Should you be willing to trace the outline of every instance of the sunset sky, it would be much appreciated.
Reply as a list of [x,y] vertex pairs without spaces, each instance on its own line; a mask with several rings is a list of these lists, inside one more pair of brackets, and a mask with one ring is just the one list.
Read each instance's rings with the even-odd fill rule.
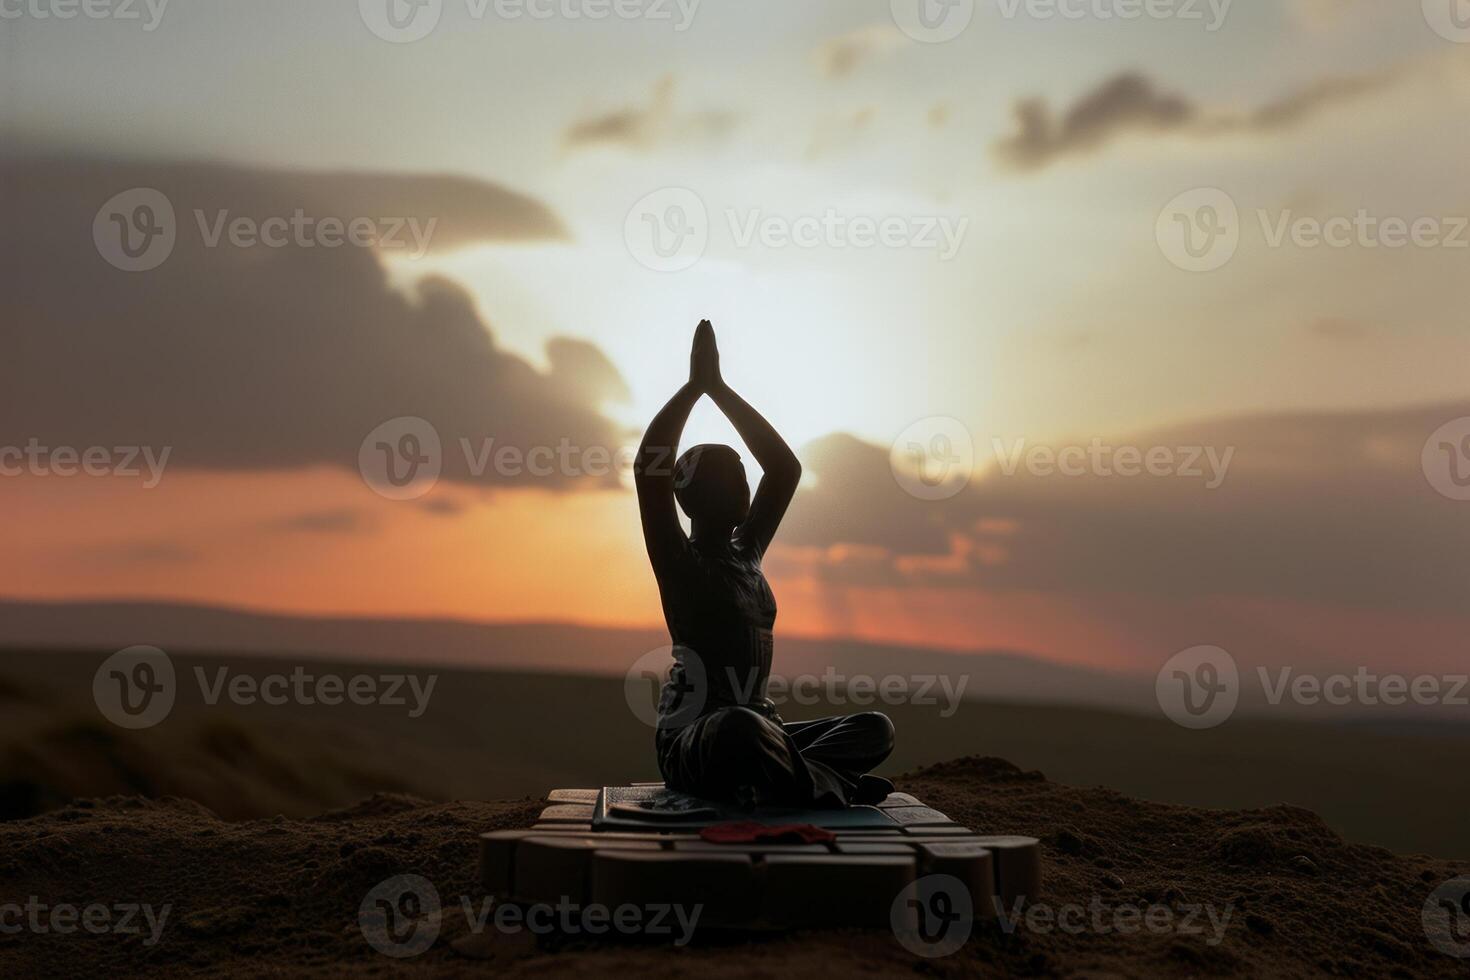
[[[686,374],[692,327],[707,316],[719,332],[725,377],[800,449],[807,481],[767,562],[786,631],[968,649],[1007,648],[1074,663],[1150,672],[1177,649],[1219,643],[1245,661],[1352,662],[1427,669],[1463,662],[1470,503],[1436,491],[1420,456],[1432,432],[1470,414],[1469,275],[1470,47],[1430,1],[1284,0],[1176,4],[1204,18],[1041,17],[1001,0],[978,0],[969,25],[938,44],[904,33],[905,0],[661,2],[670,18],[570,18],[596,0],[558,0],[550,17],[504,17],[470,0],[445,0],[427,36],[399,44],[374,35],[372,0],[171,0],[157,20],[15,17],[0,20],[0,193],[4,199],[0,446],[171,447],[161,480],[24,473],[0,477],[7,546],[0,595],[19,598],[148,597],[297,612],[652,625],[660,616],[626,477],[471,473],[459,445],[627,447]],[[435,220],[423,257],[401,248],[208,247],[194,215],[288,216],[298,209],[316,217]],[[1095,436],[1111,446],[1230,449],[1223,479],[1007,473],[995,447],[1088,445]],[[443,442],[443,476],[425,496],[387,500],[358,471],[367,434],[399,415],[429,419]],[[93,235],[104,202],[140,186],[160,190],[177,212],[177,245],[157,269],[129,273],[108,264]],[[895,439],[936,416],[956,420],[974,448],[974,476],[957,495],[931,502],[906,493],[888,463]],[[1178,200],[1232,203],[1239,248],[1211,271],[1188,271],[1169,208]],[[693,197],[708,244],[687,269],[651,269],[638,207]],[[905,244],[743,242],[742,228],[825,216],[902,225]],[[1280,229],[1363,216],[1378,229],[1335,248]],[[706,402],[686,441],[734,441]],[[1383,221],[1421,222],[1426,243],[1392,246]],[[952,256],[912,239],[941,227],[957,232]]]

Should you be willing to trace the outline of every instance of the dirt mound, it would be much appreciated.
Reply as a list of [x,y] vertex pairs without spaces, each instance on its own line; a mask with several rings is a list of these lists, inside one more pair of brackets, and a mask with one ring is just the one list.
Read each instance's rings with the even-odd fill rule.
[[431,801],[400,793],[377,793],[369,798],[347,807],[330,811],[311,819],[321,822],[344,822],[391,816],[432,806]]
[[[967,758],[914,772],[898,783],[980,833],[1024,833],[1042,838],[1047,886],[1039,904],[978,928],[961,951],[942,959],[921,960],[885,932],[815,932],[782,935],[701,937],[685,947],[573,937],[500,940],[494,964],[460,958],[450,945],[471,932],[461,897],[473,907],[481,898],[475,883],[476,833],[530,824],[540,807],[539,801],[433,804],[390,792],[311,820],[275,819],[229,822],[188,801],[125,797],[77,802],[40,817],[0,825],[0,889],[7,901],[149,907],[137,933],[0,932],[0,966],[6,975],[186,975],[233,967],[254,974],[418,973],[598,976],[698,974],[702,976],[967,975],[1070,976],[1464,976],[1467,962],[1436,951],[1421,926],[1421,908],[1436,886],[1470,869],[1465,865],[1345,843],[1309,811],[1287,806],[1248,811],[1208,810],[1135,801],[1103,788],[1066,788],[998,759]],[[437,942],[415,958],[391,959],[371,949],[358,925],[359,908],[377,884],[399,874],[421,875],[432,883],[443,908]]]
[[242,819],[280,812],[305,817],[378,789],[408,790],[412,787],[381,768],[364,768],[349,753],[310,743],[303,750],[301,738],[290,733],[275,733],[227,718],[182,725],[177,731],[136,733],[125,731],[96,718],[71,715],[44,724],[0,746],[0,820],[21,819],[54,810],[76,796],[104,794],[189,797],[226,817]]

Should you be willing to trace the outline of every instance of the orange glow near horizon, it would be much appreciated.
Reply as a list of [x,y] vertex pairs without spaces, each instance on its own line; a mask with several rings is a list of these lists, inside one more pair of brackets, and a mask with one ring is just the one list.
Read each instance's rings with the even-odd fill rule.
[[[561,622],[619,628],[661,628],[661,613],[639,536],[635,498],[629,492],[474,491],[442,484],[428,497],[439,509],[378,498],[350,473],[321,469],[285,474],[172,474],[152,491],[122,480],[16,479],[0,484],[0,507],[28,518],[13,524],[11,559],[0,571],[0,594],[13,599],[62,600],[107,599],[171,601],[320,617],[442,618],[486,622]],[[1252,650],[1285,643],[1299,664],[1330,663],[1346,654],[1369,666],[1450,666],[1464,618],[1227,599],[1183,601],[1135,596],[989,592],[974,586],[904,588],[840,585],[785,569],[773,577],[783,635],[963,651],[1003,650],[1106,671],[1150,672],[1172,652],[1203,642],[1227,645],[1249,664]]]

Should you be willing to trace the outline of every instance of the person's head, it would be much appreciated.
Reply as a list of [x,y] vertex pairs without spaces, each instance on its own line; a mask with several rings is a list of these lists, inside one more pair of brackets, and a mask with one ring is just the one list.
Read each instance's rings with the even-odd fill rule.
[[691,521],[716,527],[726,526],[733,528],[744,520],[750,508],[750,493],[744,466],[738,453],[728,445],[706,444],[693,447],[680,456],[674,469],[674,490],[677,501]]

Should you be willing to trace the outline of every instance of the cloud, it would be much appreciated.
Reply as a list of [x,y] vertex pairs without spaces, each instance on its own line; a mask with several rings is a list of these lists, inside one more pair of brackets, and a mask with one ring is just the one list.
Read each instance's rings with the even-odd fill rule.
[[458,516],[469,509],[463,501],[437,493],[419,502],[419,507],[427,513],[442,517],[449,517]]
[[202,557],[202,553],[196,549],[182,544],[163,542],[138,542],[126,544],[89,549],[77,557],[91,566],[100,561],[109,564],[130,565],[173,565],[194,563]]
[[680,112],[675,105],[676,82],[672,76],[664,76],[655,86],[647,106],[631,106],[575,122],[563,134],[563,145],[569,149],[577,150],[599,146],[615,146],[638,151],[647,151],[664,144],[715,140],[727,136],[738,124],[737,115],[726,110],[706,110],[695,112]]
[[41,151],[0,155],[0,170],[17,194],[66,186],[96,208],[115,192],[134,187],[152,187],[165,191],[182,219],[198,224],[188,208],[199,207],[210,224],[226,208],[231,220],[244,216],[258,221],[274,215],[291,216],[298,208],[313,219],[336,218],[346,221],[356,218],[412,220],[425,227],[432,221],[431,252],[483,242],[563,240],[569,236],[560,218],[543,203],[488,182],[459,176],[252,168],[205,162],[140,161],[48,155]]
[[[968,490],[947,501],[925,502],[905,494],[891,475],[887,449],[846,436],[831,436],[805,447],[800,454],[816,485],[797,495],[778,541],[786,549],[780,558],[827,580],[851,583],[853,577],[898,586],[946,584],[997,591],[1104,595],[1133,594],[1175,601],[1221,596],[1398,607],[1456,614],[1464,604],[1463,555],[1470,550],[1470,523],[1450,519],[1453,503],[1439,496],[1426,481],[1420,458],[1426,438],[1447,421],[1470,415],[1470,402],[1412,409],[1311,414],[1291,413],[1219,419],[1104,440],[1110,446],[1234,448],[1226,478],[1217,490],[1206,490],[1203,478],[1030,475],[1024,465],[1008,476],[997,466],[977,473]],[[977,450],[990,450],[989,438],[977,434]]]
[[1211,123],[1211,128],[1226,130],[1268,131],[1295,126],[1306,121],[1328,109],[1362,99],[1384,90],[1399,80],[1403,74],[1399,69],[1379,73],[1324,79],[1263,106],[1241,118],[1223,116]]
[[1390,87],[1406,75],[1403,67],[1381,72],[1321,80],[1246,112],[1202,107],[1181,95],[1161,90],[1152,79],[1135,71],[1116,75],[1082,97],[1059,116],[1044,100],[1032,98],[1015,103],[1016,131],[995,144],[994,151],[1004,165],[1019,171],[1038,171],[1061,159],[1089,155],[1125,136],[1179,134],[1202,138],[1234,133],[1261,134],[1282,131],[1303,124],[1333,108],[1358,102]]
[[1009,165],[1022,170],[1041,169],[1060,157],[1094,151],[1124,132],[1164,131],[1182,128],[1194,120],[1196,109],[1183,98],[1158,92],[1150,80],[1139,74],[1125,74],[1115,77],[1081,99],[1058,121],[1043,99],[1026,99],[1014,107],[1018,131],[997,145],[997,154]]
[[618,370],[600,349],[588,342],[567,338],[553,338],[547,344],[547,356],[550,363],[550,381],[556,388],[578,391],[598,404],[612,402],[628,405],[631,399],[631,392]]
[[[0,389],[6,393],[0,444],[24,444],[31,436],[50,446],[170,446],[169,469],[230,470],[338,466],[356,473],[360,448],[369,431],[398,416],[421,416],[437,428],[443,444],[443,478],[486,485],[524,480],[551,487],[571,486],[574,476],[497,475],[493,466],[477,474],[458,440],[533,448],[567,439],[580,446],[621,446],[626,433],[601,413],[602,399],[620,395],[623,383],[602,353],[579,341],[553,341],[549,374],[501,348],[465,291],[440,277],[419,281],[408,295],[391,287],[378,253],[361,247],[209,247],[195,223],[194,210],[249,215],[338,213],[341,206],[380,216],[415,202],[464,203],[457,227],[466,240],[545,238],[559,228],[543,205],[494,187],[436,178],[383,178],[381,202],[366,177],[334,187],[318,175],[176,163],[149,164],[54,158],[0,161],[9,212],[0,233],[9,286],[0,295],[7,345],[0,359]],[[125,272],[108,265],[93,242],[93,222],[100,206],[118,191],[141,186],[162,190],[176,212],[177,241],[165,262],[149,272]]]
[[862,65],[884,56],[907,43],[905,36],[891,24],[872,24],[830,39],[818,46],[813,55],[819,70],[824,77],[835,79],[849,76]]
[[1359,28],[1379,16],[1392,13],[1392,5],[1383,3],[1379,0],[1291,0],[1288,6],[1292,21],[1298,28],[1311,33],[1321,33],[1345,28]]
[[359,533],[373,528],[375,524],[367,513],[349,508],[334,509],[306,512],[279,519],[269,524],[269,529],[277,531],[341,534]]
[[1373,333],[1372,329],[1360,321],[1342,317],[1322,317],[1309,324],[1308,329],[1311,334],[1325,340],[1337,342],[1355,342],[1365,339]]
[[870,130],[878,114],[875,106],[865,106],[851,112],[843,114],[819,124],[806,151],[806,160],[815,160],[829,153],[852,144]]

